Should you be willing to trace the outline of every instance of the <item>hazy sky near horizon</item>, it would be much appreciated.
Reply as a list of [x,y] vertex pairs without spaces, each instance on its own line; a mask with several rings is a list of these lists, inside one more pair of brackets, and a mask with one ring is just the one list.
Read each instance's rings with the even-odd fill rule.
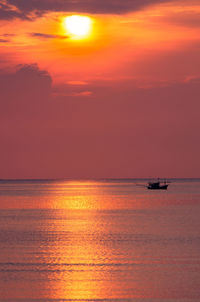
[[[1,165],[0,178],[6,178],[119,177],[200,177],[200,2],[195,0],[166,1],[162,0],[86,0],[0,0],[0,116],[0,137],[1,141],[0,156]],[[81,15],[88,16],[91,21],[90,33],[80,38],[74,37],[65,26],[66,16]]]

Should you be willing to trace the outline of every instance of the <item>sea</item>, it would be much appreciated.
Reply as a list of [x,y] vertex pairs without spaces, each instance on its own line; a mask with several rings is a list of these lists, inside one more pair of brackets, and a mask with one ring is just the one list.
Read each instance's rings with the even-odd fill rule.
[[148,190],[145,186],[148,180],[142,179],[116,179],[84,180],[63,179],[59,180],[0,180],[0,302],[124,302],[200,302],[200,179],[171,179],[167,190]]

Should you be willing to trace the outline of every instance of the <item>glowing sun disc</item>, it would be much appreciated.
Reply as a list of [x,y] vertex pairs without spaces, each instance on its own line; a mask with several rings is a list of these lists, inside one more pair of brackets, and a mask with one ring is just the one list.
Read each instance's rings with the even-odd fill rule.
[[90,18],[86,16],[72,15],[73,16],[66,17],[65,20],[65,26],[68,32],[73,35],[80,37],[84,36],[88,34],[91,28],[91,20]]

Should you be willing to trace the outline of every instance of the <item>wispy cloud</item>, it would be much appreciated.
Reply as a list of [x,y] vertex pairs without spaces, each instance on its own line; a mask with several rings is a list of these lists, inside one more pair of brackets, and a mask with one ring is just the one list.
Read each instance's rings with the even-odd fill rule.
[[13,37],[15,35],[13,34],[1,34],[0,37],[0,43],[6,43],[10,42],[9,38]]
[[10,2],[5,0],[0,0],[0,20],[7,20],[15,18],[19,18],[26,19],[26,14],[24,14],[23,10],[20,10],[17,6],[12,4],[10,0]]
[[79,96],[82,97],[87,97],[92,95],[92,91],[83,91],[79,92],[74,92],[70,95],[72,96],[79,97]]
[[173,12],[168,16],[162,18],[164,22],[165,21],[166,23],[166,21],[179,26],[188,27],[200,27],[200,9],[197,10],[199,11],[195,11],[194,8],[193,9],[186,11]]
[[8,39],[4,39],[0,38],[0,43],[6,43],[10,41]]
[[56,39],[54,38],[59,39],[66,39],[69,37],[65,35],[55,35],[51,34],[39,33],[31,33],[30,36],[42,39]]
[[89,84],[88,83],[84,81],[72,80],[70,81],[68,81],[67,84],[77,86],[81,86]]

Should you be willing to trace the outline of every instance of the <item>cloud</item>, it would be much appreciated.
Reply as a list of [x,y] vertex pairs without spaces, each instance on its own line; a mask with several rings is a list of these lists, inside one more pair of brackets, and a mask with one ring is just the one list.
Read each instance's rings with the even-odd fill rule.
[[9,37],[10,38],[11,38],[15,36],[14,34],[0,34],[0,43],[9,43],[10,41]]
[[82,97],[87,97],[92,95],[92,91],[81,91],[79,92],[75,92],[71,94],[72,96],[79,97],[79,96]]
[[4,39],[0,38],[0,43],[6,43],[10,41],[8,39]]
[[39,108],[45,108],[47,100],[51,92],[51,85],[52,81],[50,75],[45,70],[40,70],[36,64],[32,64],[30,65],[19,65],[16,71],[8,73],[2,70],[0,71],[0,75],[1,107],[1,115],[3,119],[7,116],[11,115],[10,118],[16,119],[17,116],[31,116],[35,114]]
[[[103,14],[119,14],[126,13],[132,11],[137,11],[137,10],[147,6],[156,4],[160,4],[164,2],[172,2],[169,0],[128,0],[124,1],[118,0],[101,0],[103,1],[95,0],[79,0],[75,1],[71,0],[25,0],[7,0],[6,5],[2,5],[0,14],[0,18],[5,19],[9,19],[17,17],[22,18],[28,17],[33,13],[37,16],[50,11],[75,12]],[[10,9],[10,5],[16,8],[16,10]]]
[[88,82],[84,81],[73,80],[69,81],[68,80],[67,84],[77,86],[81,86],[88,85]]
[[165,16],[167,17],[163,18],[163,21],[166,21],[179,26],[188,27],[200,27],[200,12],[195,12],[194,8],[193,10],[184,12],[175,12],[170,14],[170,16]]
[[0,80],[1,89],[5,90],[10,86],[14,90],[18,89],[19,90],[27,91],[27,89],[30,93],[30,89],[36,91],[42,86],[43,86],[45,90],[46,88],[48,91],[51,85],[51,78],[47,71],[43,70],[40,70],[37,65],[38,64],[26,64],[24,65],[18,65],[16,71],[13,73],[6,73],[2,71],[0,71],[0,76],[1,82]]
[[34,37],[42,39],[56,39],[54,38],[61,39],[67,39],[68,37],[69,36],[60,35],[56,35],[41,33],[32,33],[30,34],[33,38]]
[[88,86],[88,83],[83,81],[68,81],[68,83],[67,84],[57,85],[52,89],[52,95],[59,98],[63,98],[68,97],[65,99],[69,99],[72,97],[88,97],[92,96],[93,92],[91,90],[87,90],[86,91],[87,87],[84,91],[83,86]]
[[21,11],[17,9],[17,7],[10,4],[5,0],[0,0],[0,20],[7,20],[15,18],[19,18],[26,19],[26,15]]

